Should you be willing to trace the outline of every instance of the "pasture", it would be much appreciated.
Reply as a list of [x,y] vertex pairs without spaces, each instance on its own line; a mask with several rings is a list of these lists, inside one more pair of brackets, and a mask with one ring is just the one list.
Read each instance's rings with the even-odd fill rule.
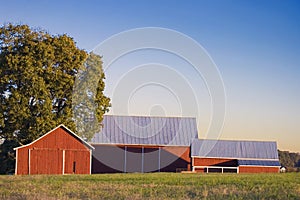
[[88,175],[78,175],[50,176],[42,175],[22,176],[4,175],[0,176],[0,199],[225,199],[300,199],[300,173],[272,174],[191,174],[169,173],[152,173],[140,174],[110,174]]

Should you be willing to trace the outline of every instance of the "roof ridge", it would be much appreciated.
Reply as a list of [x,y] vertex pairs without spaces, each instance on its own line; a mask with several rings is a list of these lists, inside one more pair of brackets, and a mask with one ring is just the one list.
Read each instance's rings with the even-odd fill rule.
[[237,140],[233,139],[208,139],[198,138],[194,138],[194,140],[201,140],[210,141],[208,140],[213,141],[226,141],[241,142],[273,142],[277,143],[277,141],[273,140],[265,141],[267,140],[251,140],[243,139],[244,140],[235,139]]

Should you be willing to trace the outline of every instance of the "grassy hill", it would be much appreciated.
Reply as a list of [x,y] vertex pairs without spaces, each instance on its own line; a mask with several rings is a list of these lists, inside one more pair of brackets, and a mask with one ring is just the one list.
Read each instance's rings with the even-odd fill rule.
[[89,175],[40,176],[42,175],[32,176],[0,176],[0,199],[197,199],[201,198],[214,199],[222,199],[226,198],[235,199],[300,199],[300,173],[272,174],[196,174],[162,173],[148,173],[146,174],[111,174]]

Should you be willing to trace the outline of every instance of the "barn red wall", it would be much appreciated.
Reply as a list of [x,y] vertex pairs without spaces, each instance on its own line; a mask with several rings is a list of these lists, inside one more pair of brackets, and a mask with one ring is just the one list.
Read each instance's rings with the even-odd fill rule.
[[184,160],[190,163],[191,162],[190,153],[190,147],[181,147],[169,146],[165,146],[167,147],[163,147],[163,149],[174,155],[179,157],[183,160]]
[[[92,173],[110,173],[123,172],[125,168],[127,172],[142,172],[142,148],[144,148],[143,171],[146,172],[175,172],[178,170],[191,170],[190,147],[170,146],[140,145],[94,145],[95,149],[93,154]],[[114,156],[109,155],[106,153],[101,153],[108,151],[109,148]],[[125,164],[125,151],[125,146],[128,153],[126,153],[126,167]],[[159,151],[160,153],[160,164],[159,161]]]
[[63,151],[59,149],[31,149],[30,152],[30,174],[62,174],[63,160]]
[[32,148],[49,148],[53,149],[54,148],[73,149],[78,149],[87,150],[87,146],[83,145],[81,141],[71,135],[64,129],[60,127],[52,131],[52,132],[41,139],[35,142],[32,146]]
[[[89,174],[90,172],[90,152],[88,151],[80,151],[66,150],[65,153],[65,173],[68,174],[73,174],[71,173],[78,174]],[[73,165],[74,165],[74,161],[76,166],[75,169],[75,171],[72,170],[74,170]]]
[[167,165],[159,170],[162,172],[178,172],[183,170],[185,171],[186,170],[190,171],[192,169],[191,168],[190,147],[170,146],[166,146],[162,148],[161,149],[161,155],[162,153],[161,160],[161,166]]
[[[235,167],[236,165],[236,160],[227,159],[209,158],[192,158],[193,160],[193,166],[225,166],[229,167],[230,166]],[[266,167],[260,166],[240,166],[239,169],[239,173],[278,173],[279,171],[279,167]],[[196,168],[195,171],[198,172],[202,172],[206,171],[204,169]]]
[[197,168],[196,167],[195,172],[204,173],[205,172],[204,168]]
[[73,162],[76,162],[76,167],[75,174],[90,174],[90,150],[78,139],[68,133],[68,131],[61,127],[59,127],[47,135],[30,145],[17,149],[17,159],[16,174],[29,174],[29,149],[30,151],[30,174],[62,174],[63,170],[63,150],[65,150],[65,173],[73,173]]
[[27,174],[29,173],[28,168],[29,170],[28,165],[28,148],[21,148],[17,150],[16,162],[17,164],[16,172],[14,173],[19,174]]
[[236,160],[230,159],[226,159],[210,158],[192,158],[193,160],[193,166],[234,166],[235,168],[236,164]]
[[144,147],[144,149],[148,149],[157,150],[160,148],[174,155],[175,156],[179,157],[184,160],[189,162],[191,161],[190,154],[190,147],[176,146],[170,146],[146,145],[115,145],[120,148],[124,148],[126,146],[128,148],[140,148]]
[[279,171],[279,167],[256,167],[244,166],[240,166],[239,169],[239,173],[278,173]]

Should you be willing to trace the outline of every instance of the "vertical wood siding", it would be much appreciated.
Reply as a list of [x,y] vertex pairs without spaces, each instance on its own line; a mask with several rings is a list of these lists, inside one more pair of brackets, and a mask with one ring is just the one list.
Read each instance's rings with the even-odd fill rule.
[[226,159],[210,158],[193,158],[193,165],[196,166],[225,166],[229,167],[231,166],[236,167],[237,165],[237,161],[233,159]]
[[279,167],[262,167],[246,166],[240,166],[239,169],[239,173],[279,173]]
[[29,156],[29,152],[28,148],[21,148],[17,150],[17,156],[16,161],[17,165],[16,170],[16,174],[29,174],[29,164],[28,160]]
[[[63,128],[59,127],[51,132],[47,135],[28,146],[17,149],[17,161],[16,174],[60,174],[64,173],[89,174],[90,172],[90,150],[77,138],[76,138]],[[76,163],[75,170],[73,170],[74,161]],[[65,156],[63,159],[63,152],[65,149]],[[65,160],[65,163],[62,161]]]

